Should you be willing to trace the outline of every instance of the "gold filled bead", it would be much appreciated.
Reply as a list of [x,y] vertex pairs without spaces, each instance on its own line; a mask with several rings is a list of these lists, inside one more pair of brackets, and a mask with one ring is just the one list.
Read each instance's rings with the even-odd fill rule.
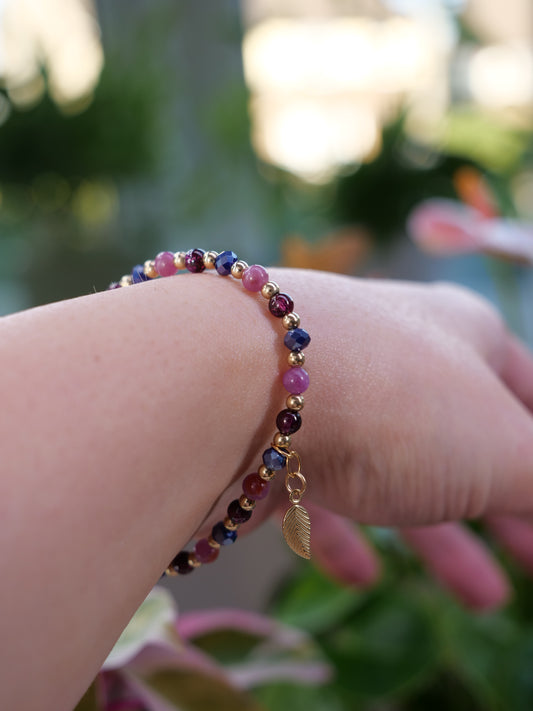
[[239,504],[243,510],[252,510],[255,508],[256,504],[255,500],[250,499],[244,495],[244,494],[240,496],[239,500]]
[[239,525],[233,522],[229,516],[226,516],[223,522],[225,528],[233,531],[238,529]]
[[247,269],[249,265],[243,260],[238,260],[232,265],[231,269],[231,273],[234,278],[238,279],[242,279],[243,272]]
[[220,548],[220,544],[216,541],[214,539],[212,536],[213,535],[209,535],[207,539],[210,546],[215,549],[219,549]]
[[261,465],[258,470],[258,473],[261,478],[266,481],[269,481],[274,478],[276,472],[273,470],[268,469],[265,465]]
[[287,408],[294,411],[298,411],[303,409],[304,405],[304,397],[301,395],[293,395],[288,395],[286,402]]
[[305,354],[301,351],[290,351],[288,357],[288,362],[291,367],[302,366],[305,364]]
[[165,574],[168,576],[177,576],[178,574],[178,573],[172,566],[168,566],[166,570],[165,569]]
[[197,560],[195,553],[190,552],[188,557],[188,561],[190,566],[194,568],[197,568],[201,566],[201,562]]
[[280,289],[277,283],[273,282],[274,281],[269,281],[262,287],[261,292],[262,296],[266,299],[270,300],[274,296],[279,293]]
[[174,264],[178,270],[182,270],[185,269],[185,252],[181,251],[174,253]]
[[155,278],[159,275],[155,268],[154,261],[152,260],[145,260],[143,270],[145,275],[151,279]]
[[120,282],[119,282],[121,287],[123,287],[130,286],[132,283],[132,279],[131,275],[125,275],[121,277]]
[[289,447],[291,442],[290,436],[277,432],[274,437],[273,441],[276,446],[281,448],[285,447]]
[[282,324],[286,330],[291,330],[299,327],[300,323],[300,319],[299,315],[294,312],[285,315],[282,319]]
[[203,260],[204,264],[204,266],[208,269],[214,269],[215,267],[215,261],[218,255],[219,254],[215,251],[209,251],[204,254]]

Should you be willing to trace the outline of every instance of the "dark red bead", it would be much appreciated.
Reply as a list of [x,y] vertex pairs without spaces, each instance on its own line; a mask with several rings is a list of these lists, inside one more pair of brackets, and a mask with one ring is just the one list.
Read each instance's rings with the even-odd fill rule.
[[243,492],[247,498],[254,500],[260,500],[266,497],[270,488],[269,482],[261,478],[259,474],[253,473],[244,478],[243,485]]
[[229,517],[233,523],[238,524],[247,522],[250,518],[252,514],[252,510],[246,510],[241,507],[238,500],[236,499],[229,504],[227,511]]
[[301,427],[302,421],[300,413],[287,409],[286,409],[279,412],[276,419],[276,424],[280,432],[285,435],[289,435],[298,431]]
[[290,296],[284,293],[279,293],[270,298],[269,304],[269,310],[274,316],[280,318],[292,312],[294,308],[294,303]]
[[192,572],[193,568],[189,562],[189,553],[186,551],[180,551],[175,557],[172,561],[171,565],[179,574],[184,575]]
[[204,253],[203,249],[193,249],[186,252],[185,259],[185,265],[188,270],[193,273],[197,273],[205,271],[205,266],[203,261]]

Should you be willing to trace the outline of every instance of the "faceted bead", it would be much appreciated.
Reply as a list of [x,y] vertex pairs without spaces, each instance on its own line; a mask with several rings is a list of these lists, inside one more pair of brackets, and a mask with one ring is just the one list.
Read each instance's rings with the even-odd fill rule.
[[261,478],[259,474],[253,473],[245,477],[243,481],[243,492],[249,499],[256,500],[260,500],[266,497],[270,487],[269,482]]
[[230,545],[236,540],[237,536],[237,531],[232,531],[227,529],[221,521],[214,526],[212,530],[212,536],[215,541],[221,545]]
[[193,273],[199,273],[205,271],[205,265],[203,260],[204,254],[204,250],[198,249],[192,249],[186,252],[185,259],[185,265],[187,270]]
[[206,538],[198,540],[195,546],[195,554],[197,559],[200,563],[204,564],[212,562],[217,559],[219,553],[219,549],[211,546]]
[[144,266],[139,264],[133,268],[132,273],[132,281],[135,285],[135,283],[140,283],[144,281],[148,281],[150,279],[144,272]]
[[294,303],[290,296],[285,293],[278,293],[271,298],[269,302],[269,310],[274,316],[280,318],[292,312],[294,307]]
[[284,343],[287,348],[292,351],[297,350],[302,350],[308,346],[311,339],[308,333],[304,329],[300,328],[296,328],[287,332],[285,336]]
[[264,464],[268,469],[275,471],[283,469],[285,465],[286,461],[286,457],[275,449],[274,448],[270,448],[264,451],[262,459]]
[[108,287],[108,290],[116,289],[117,288],[121,288],[121,285],[117,282],[111,282]]
[[289,393],[298,395],[306,391],[309,386],[309,376],[306,370],[302,368],[292,368],[283,375],[283,384],[285,388]]
[[180,551],[175,557],[172,561],[171,565],[179,574],[184,575],[192,572],[193,568],[189,562],[189,553],[186,551]]
[[252,265],[243,272],[242,281],[244,288],[253,292],[259,292],[262,288],[269,280],[268,272],[260,265]]
[[285,435],[289,435],[296,432],[300,429],[302,422],[301,416],[299,412],[296,412],[289,409],[284,409],[278,413],[276,420],[276,424],[279,431],[280,432]]
[[165,277],[174,275],[176,273],[177,269],[174,262],[174,253],[167,251],[162,252],[158,253],[154,261],[154,265],[156,270],[160,276]]
[[246,510],[241,507],[238,498],[229,504],[227,511],[227,513],[232,522],[236,524],[241,524],[247,522],[251,518],[252,512],[251,510]]
[[232,251],[225,251],[220,253],[217,257],[215,261],[215,268],[218,274],[225,276],[229,276],[231,273],[231,268],[238,259],[237,254]]

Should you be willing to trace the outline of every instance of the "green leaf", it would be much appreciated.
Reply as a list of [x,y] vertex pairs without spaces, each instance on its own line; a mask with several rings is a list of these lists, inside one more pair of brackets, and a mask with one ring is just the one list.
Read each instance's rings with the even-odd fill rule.
[[331,685],[323,686],[318,688],[302,686],[288,683],[277,683],[262,687],[254,691],[254,695],[268,711],[306,711],[344,711],[345,707]]
[[100,707],[97,702],[96,685],[96,681],[94,681],[88,689],[82,698],[76,706],[74,711],[100,711]]

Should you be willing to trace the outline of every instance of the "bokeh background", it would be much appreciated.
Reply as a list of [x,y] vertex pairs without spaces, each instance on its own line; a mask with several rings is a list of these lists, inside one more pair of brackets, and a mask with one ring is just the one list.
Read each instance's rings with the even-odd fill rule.
[[[528,0],[205,0],[201,2],[166,0],[0,0],[0,314],[101,290],[138,263],[164,249],[232,249],[249,262],[319,268],[356,275],[424,280],[447,279],[475,288],[501,307],[511,328],[533,344],[533,4]],[[225,557],[224,566],[203,570],[201,575],[169,583],[183,610],[215,603],[262,609],[295,563],[284,550],[277,530],[265,528],[251,535]],[[482,705],[478,708],[533,708],[533,699],[525,696],[525,706]],[[527,644],[533,664],[533,635]]]

